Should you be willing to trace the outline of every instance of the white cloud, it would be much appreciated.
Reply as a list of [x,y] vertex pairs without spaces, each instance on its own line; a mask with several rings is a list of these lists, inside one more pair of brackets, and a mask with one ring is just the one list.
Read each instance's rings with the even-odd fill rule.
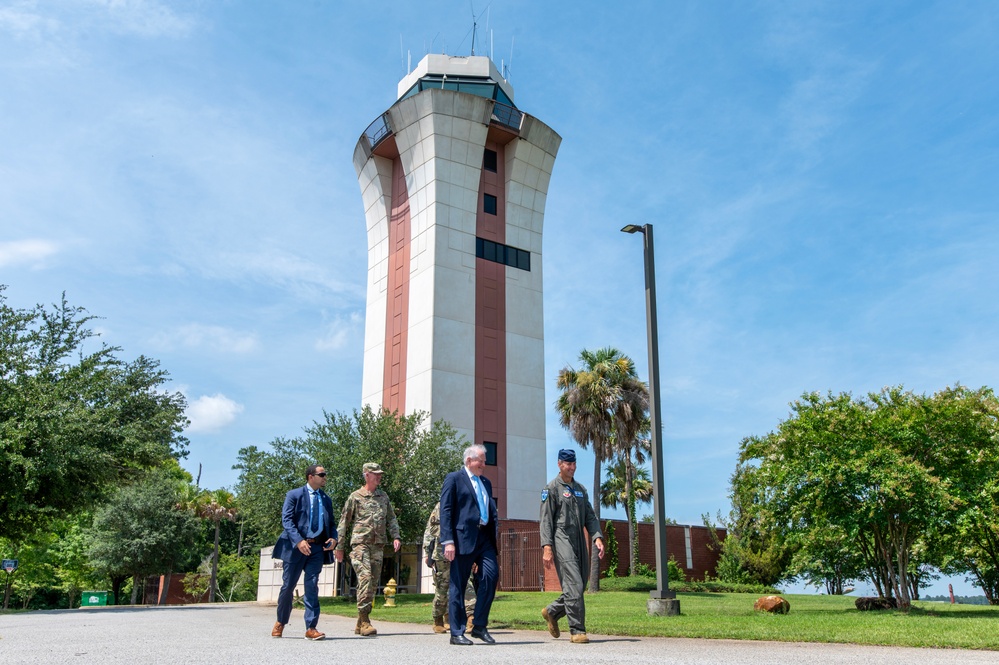
[[39,15],[33,11],[33,3],[20,2],[7,7],[0,8],[0,32],[7,32],[19,37],[35,34],[46,21]]
[[187,433],[210,432],[217,431],[234,422],[237,416],[244,410],[244,406],[221,394],[210,396],[202,396],[189,403],[186,414],[191,423],[187,429]]
[[74,2],[63,2],[44,7],[34,0],[22,0],[0,9],[0,32],[8,32],[19,38],[40,39],[54,35],[68,36],[73,35],[90,37],[96,32],[104,31],[147,37],[184,37],[190,34],[197,24],[193,17],[179,14],[166,4],[153,0],[78,0]]
[[255,334],[241,332],[220,326],[197,324],[188,324],[170,332],[163,332],[156,335],[153,339],[153,343],[163,348],[171,349],[178,346],[192,348],[205,348],[217,352],[243,354],[253,352],[260,346]]
[[0,267],[29,264],[36,267],[47,258],[57,253],[59,249],[56,244],[45,240],[35,239],[28,240],[0,242]]
[[165,36],[178,37],[187,35],[193,29],[194,23],[192,19],[177,14],[164,4],[151,0],[91,0],[91,4],[106,11],[113,27],[120,32],[148,37],[157,36]]
[[363,317],[359,312],[355,312],[346,317],[338,317],[327,325],[323,335],[315,341],[315,348],[319,351],[325,351],[338,350],[344,348],[352,335],[363,326]]

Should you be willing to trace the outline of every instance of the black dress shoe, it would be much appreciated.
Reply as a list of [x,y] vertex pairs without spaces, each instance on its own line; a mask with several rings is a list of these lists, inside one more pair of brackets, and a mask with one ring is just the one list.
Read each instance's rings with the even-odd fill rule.
[[469,639],[463,635],[452,635],[450,638],[450,644],[455,645],[473,645],[474,643]]
[[482,640],[485,644],[495,644],[496,642],[494,638],[490,635],[487,629],[483,627],[484,628],[473,628],[471,632],[471,636],[478,639]]

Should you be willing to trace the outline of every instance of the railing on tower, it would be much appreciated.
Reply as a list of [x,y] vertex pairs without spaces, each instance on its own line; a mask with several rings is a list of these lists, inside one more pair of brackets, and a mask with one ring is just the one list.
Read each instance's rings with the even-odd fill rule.
[[389,118],[389,114],[386,112],[380,116],[370,124],[364,132],[364,136],[368,139],[369,148],[373,150],[377,145],[392,133]]
[[519,131],[522,123],[523,113],[514,107],[495,101],[491,119],[503,125]]

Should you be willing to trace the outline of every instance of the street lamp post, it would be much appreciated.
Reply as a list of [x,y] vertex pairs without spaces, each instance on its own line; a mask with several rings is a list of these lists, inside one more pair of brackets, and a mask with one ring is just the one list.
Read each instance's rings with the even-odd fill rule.
[[654,506],[654,530],[656,545],[656,566],[657,588],[651,592],[647,604],[649,615],[674,616],[680,613],[679,601],[668,585],[668,560],[666,542],[665,481],[663,448],[661,434],[661,411],[656,294],[653,230],[651,223],[642,226],[628,225],[620,230],[627,233],[642,233],[644,240],[644,248],[648,349],[650,372],[649,382]]

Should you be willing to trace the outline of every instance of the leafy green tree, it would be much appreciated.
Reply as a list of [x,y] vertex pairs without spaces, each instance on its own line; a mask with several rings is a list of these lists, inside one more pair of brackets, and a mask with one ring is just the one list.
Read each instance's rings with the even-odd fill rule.
[[207,602],[214,603],[218,586],[218,566],[219,560],[221,523],[225,521],[234,522],[238,513],[235,496],[231,493],[224,489],[197,491],[193,496],[189,495],[176,504],[178,508],[188,510],[201,519],[210,522],[214,527],[214,541],[211,559],[211,570],[208,591],[209,597]]
[[328,472],[326,491],[331,496],[337,515],[349,495],[363,483],[362,467],[365,462],[378,462],[385,472],[381,487],[389,495],[398,518],[403,542],[415,543],[421,540],[427,517],[438,499],[445,474],[461,467],[461,451],[466,443],[447,422],[438,420],[426,428],[427,414],[421,412],[402,416],[383,411],[379,414],[368,406],[350,414],[324,412],[324,418],[307,427],[303,437],[290,440],[280,439],[272,443],[272,451],[262,451],[254,447],[242,449],[236,467],[241,472],[236,487],[240,503],[256,530],[276,537],[280,532],[280,513],[285,492],[305,483],[304,470],[309,463],[322,464]]
[[954,530],[940,541],[946,553],[941,568],[947,574],[966,574],[982,591],[989,604],[999,606],[999,478],[994,477],[984,481],[978,490],[972,492],[972,497],[956,521]]
[[234,554],[221,554],[216,568],[212,557],[207,557],[198,568],[198,574],[186,576],[184,580],[185,593],[196,598],[205,598],[211,588],[212,572],[215,567],[216,584],[218,589],[218,596],[222,602],[242,602],[256,600],[258,573],[257,558],[252,556],[238,556]]
[[96,509],[90,536],[89,558],[94,569],[110,579],[115,602],[120,603],[122,585],[130,576],[133,580],[133,601],[144,577],[172,572],[187,555],[198,532],[196,519],[188,511],[178,509],[181,494],[177,479],[166,472],[150,473],[145,480],[123,488],[114,494],[108,502]]
[[735,491],[756,497],[757,501],[743,506],[764,527],[782,533],[814,557],[821,551],[833,558],[845,536],[862,559],[866,574],[881,594],[897,597],[900,608],[908,609],[913,593],[913,574],[919,575],[933,550],[926,545],[933,534],[954,533],[953,525],[967,515],[974,489],[997,474],[996,400],[989,389],[974,391],[958,385],[927,397],[892,387],[856,400],[849,394],[830,395],[807,394],[792,405],[793,415],[767,436],[746,438],[741,445],[740,469],[734,480]]
[[55,533],[37,533],[32,538],[16,543],[5,541],[1,543],[6,558],[15,558],[19,562],[17,570],[9,576],[10,586],[9,600],[5,592],[5,610],[11,601],[22,609],[45,609],[49,607],[42,597],[41,605],[33,604],[36,598],[57,585],[57,562],[50,548],[57,538]]
[[242,448],[238,454],[237,463],[232,467],[240,472],[234,491],[239,501],[241,517],[247,533],[248,551],[258,551],[261,547],[273,545],[282,531],[280,512],[287,491],[305,483],[304,471],[311,462],[306,458],[302,448],[303,443],[301,439],[278,438],[271,442],[269,450],[262,450],[254,446]]
[[118,358],[119,347],[96,346],[88,323],[94,319],[82,308],[70,306],[65,299],[51,308],[15,309],[8,306],[0,285],[0,530],[6,538],[17,540],[46,529],[51,522],[95,505],[114,489],[135,480],[147,470],[186,453],[186,440],[183,436],[185,400],[181,394],[162,391],[167,375],[154,360],[142,356],[129,363]]
[[636,524],[636,504],[650,502],[653,495],[653,487],[648,470],[644,467],[636,466],[626,457],[618,457],[617,461],[607,469],[607,477],[601,486],[601,506],[615,509],[620,505],[624,506],[629,524],[629,574],[634,574],[638,553],[638,542]]
[[851,581],[864,577],[864,562],[858,553],[853,539],[838,526],[832,526],[824,530],[810,530],[795,535],[794,541],[797,545],[790,563],[789,570],[790,575],[801,577],[807,580],[809,584],[818,587],[823,586],[828,595],[842,595]]
[[[557,386],[561,392],[556,402],[556,408],[561,424],[582,448],[591,448],[595,457],[593,491],[593,508],[596,518],[600,520],[600,493],[602,465],[624,447],[632,446],[642,428],[648,406],[648,387],[638,379],[633,360],[616,349],[607,347],[594,352],[585,349],[579,354],[585,368],[578,370],[568,366],[559,371]],[[600,562],[596,548],[591,549],[590,591],[598,591]]]
[[619,558],[618,545],[614,525],[610,519],[605,522],[604,534],[606,554],[608,558],[608,566],[607,577],[612,577],[616,576],[619,563]]

